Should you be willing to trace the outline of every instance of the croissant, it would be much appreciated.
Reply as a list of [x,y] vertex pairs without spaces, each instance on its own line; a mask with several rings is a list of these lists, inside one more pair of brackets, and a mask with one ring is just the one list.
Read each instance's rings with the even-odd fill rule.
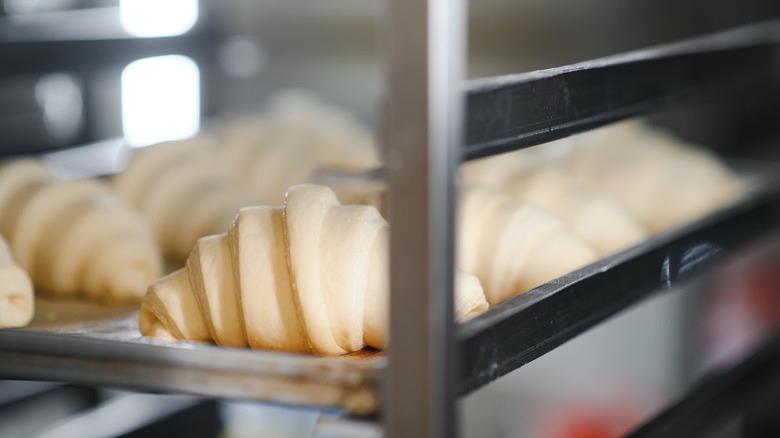
[[3,213],[0,223],[0,232],[7,237],[17,263],[29,273],[36,287],[51,293],[66,295],[83,294],[98,299],[110,301],[140,301],[149,283],[160,275],[162,267],[159,251],[144,220],[121,203],[107,185],[95,180],[72,181],[62,182],[55,179],[38,160],[22,159],[4,163],[0,168],[0,209]]
[[590,263],[597,258],[596,252],[578,237],[570,232],[561,221],[535,205],[513,201],[505,194],[482,187],[472,187],[461,190],[457,230],[457,267],[480,278],[489,304],[494,305],[530,289]]
[[183,260],[199,237],[219,232],[227,227],[240,206],[246,204],[246,198],[227,173],[222,170],[211,148],[211,140],[205,137],[164,143],[139,150],[128,168],[112,178],[112,184],[122,199],[148,219],[156,237],[166,256],[175,260]]
[[570,230],[585,241],[601,255],[607,255],[647,239],[649,234],[645,227],[620,204],[609,197],[581,186],[559,166],[548,165],[517,174],[506,181],[506,191],[516,199],[538,205],[562,220]]
[[464,186],[484,186],[507,193],[517,200],[538,205],[564,222],[568,228],[586,242],[601,255],[607,255],[648,238],[648,231],[626,208],[608,196],[584,186],[572,177],[560,163],[569,155],[576,143],[570,139],[563,139],[547,145],[543,148],[529,149],[507,153],[466,163],[461,168],[460,175]]
[[[388,344],[388,224],[373,206],[341,205],[331,189],[314,185],[299,185],[289,188],[284,206],[259,206],[242,208],[227,233],[201,238],[193,249],[184,268],[162,278],[151,286],[141,308],[138,325],[142,334],[152,337],[214,342],[228,346],[335,355],[359,350],[367,346],[382,349]],[[468,319],[486,310],[488,306],[478,280],[464,273],[459,273],[456,282],[456,319]]]
[[258,125],[256,130],[251,130],[244,127],[233,126],[225,135],[226,140],[216,147],[223,158],[223,163],[255,203],[269,205],[283,202],[283,194],[288,186],[310,181],[318,165],[316,158],[312,149],[311,136],[305,127],[296,126],[292,123],[269,119],[258,118],[244,122]]
[[582,144],[570,158],[568,165],[572,175],[584,186],[608,195],[619,202],[651,232],[660,232],[697,218],[731,203],[741,196],[742,188],[738,179],[716,156],[705,149],[682,143],[667,133],[632,123],[624,123],[608,130],[599,130],[580,138]]
[[15,264],[6,240],[0,235],[0,328],[19,327],[27,325],[32,319],[34,312],[34,298],[32,282],[27,274],[22,268]]
[[[244,190],[251,195],[254,202],[262,204],[275,204],[283,202],[282,194],[288,186],[312,181],[318,168],[329,168],[350,171],[360,171],[374,169],[380,165],[377,148],[370,133],[346,112],[323,102],[306,92],[286,90],[275,95],[267,111],[263,115],[234,120],[223,127],[220,142],[216,147],[221,160],[240,183]],[[343,193],[334,187],[341,200],[354,193]]]

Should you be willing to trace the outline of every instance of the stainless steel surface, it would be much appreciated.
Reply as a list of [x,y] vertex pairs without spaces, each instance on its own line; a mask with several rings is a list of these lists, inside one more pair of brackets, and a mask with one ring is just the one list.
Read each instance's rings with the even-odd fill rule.
[[87,144],[76,147],[44,153],[40,157],[52,173],[60,179],[68,180],[97,177],[115,174],[124,170],[132,158],[134,151],[122,138],[116,138]]
[[55,424],[46,430],[35,435],[39,438],[54,438],[69,437],[92,438],[107,438],[127,435],[137,431],[141,428],[174,414],[192,407],[203,400],[196,397],[176,395],[161,396],[144,394],[121,394],[106,401],[94,408],[77,414]]
[[385,384],[385,400],[384,421],[388,437],[457,437],[455,422],[455,382],[456,374],[453,333],[453,281],[455,168],[462,142],[462,84],[465,49],[464,5],[461,1],[439,0],[394,0],[389,2],[386,40],[389,55],[388,122],[385,131],[387,135],[387,170],[389,185],[389,222],[393,224],[391,231],[390,282],[391,286],[389,367]]
[[342,357],[323,357],[226,348],[200,343],[154,341],[141,336],[137,327],[137,313],[128,307],[107,307],[81,302],[38,299],[36,319],[29,328],[16,330],[0,330],[0,374],[1,378],[61,381],[158,391],[167,391],[225,398],[264,400],[285,404],[336,408],[359,414],[371,413],[377,409],[376,389],[379,370],[384,367],[385,360],[374,352],[366,351]]

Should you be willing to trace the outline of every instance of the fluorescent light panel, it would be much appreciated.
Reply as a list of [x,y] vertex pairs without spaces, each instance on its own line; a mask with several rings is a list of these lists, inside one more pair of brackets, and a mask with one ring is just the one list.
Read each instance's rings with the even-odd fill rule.
[[198,20],[198,0],[120,0],[120,18],[123,28],[132,35],[140,37],[159,37],[180,35],[190,30]]
[[121,80],[122,114],[123,129],[126,140],[133,146],[145,146],[162,141],[185,138],[193,135],[198,131],[200,120],[200,82],[198,66],[191,58],[178,55],[171,55],[137,60],[128,65],[123,71]]

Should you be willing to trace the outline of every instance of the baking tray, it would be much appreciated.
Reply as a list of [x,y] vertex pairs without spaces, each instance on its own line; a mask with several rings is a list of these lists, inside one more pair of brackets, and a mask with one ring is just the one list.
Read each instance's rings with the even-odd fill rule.
[[376,351],[367,350],[340,357],[328,357],[228,348],[201,343],[158,341],[142,337],[138,330],[136,309],[126,307],[109,307],[77,301],[37,298],[35,320],[25,329],[0,330],[0,376],[7,379],[46,380],[131,388],[150,391],[183,393],[222,398],[264,400],[285,404],[342,409],[353,414],[369,414],[377,409],[377,375],[386,362]]
[[[380,402],[378,388],[388,361],[381,352],[367,350],[337,358],[228,348],[200,343],[159,341],[143,338],[137,330],[137,310],[126,307],[108,307],[82,302],[38,298],[35,321],[26,329],[0,330],[0,377],[10,379],[47,380],[133,388],[143,390],[194,394],[221,398],[263,400],[281,404],[333,408],[359,415],[377,412]],[[664,233],[500,304],[474,320],[459,326],[456,334],[460,371],[459,393],[465,394],[539,357],[623,309],[695,275],[751,241],[776,229],[780,221],[780,185],[776,166],[757,163],[731,163],[754,188],[749,195],[735,205],[677,229]]]

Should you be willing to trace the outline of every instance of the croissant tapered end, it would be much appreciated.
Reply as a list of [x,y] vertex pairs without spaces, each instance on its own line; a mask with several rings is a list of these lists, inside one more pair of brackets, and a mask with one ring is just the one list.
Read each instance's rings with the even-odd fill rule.
[[160,319],[152,312],[148,306],[142,305],[139,312],[139,330],[143,336],[165,340],[175,340],[180,339],[175,336],[168,330]]
[[[143,303],[139,319],[139,327],[143,335],[155,337],[155,333],[167,333],[166,337],[177,339],[196,341],[211,341],[212,337],[203,319],[189,281],[187,268],[176,271],[163,277],[150,286]],[[142,321],[144,327],[140,328]]]
[[26,272],[20,267],[16,265],[4,238],[0,235],[0,328],[21,327],[29,324],[34,314],[34,298],[32,282]]
[[598,254],[586,243],[567,229],[564,223],[537,206],[518,202],[499,192],[483,188],[465,189],[461,195],[458,235],[460,245],[458,249],[458,267],[480,278],[489,304],[494,305],[594,261]]
[[24,270],[17,266],[2,266],[0,269],[0,328],[21,327],[26,326],[32,320],[34,313],[34,297],[32,284],[29,277]]
[[460,270],[456,270],[455,285],[455,319],[460,322],[464,322],[473,319],[488,310],[489,304],[486,298],[481,283],[477,277]]

